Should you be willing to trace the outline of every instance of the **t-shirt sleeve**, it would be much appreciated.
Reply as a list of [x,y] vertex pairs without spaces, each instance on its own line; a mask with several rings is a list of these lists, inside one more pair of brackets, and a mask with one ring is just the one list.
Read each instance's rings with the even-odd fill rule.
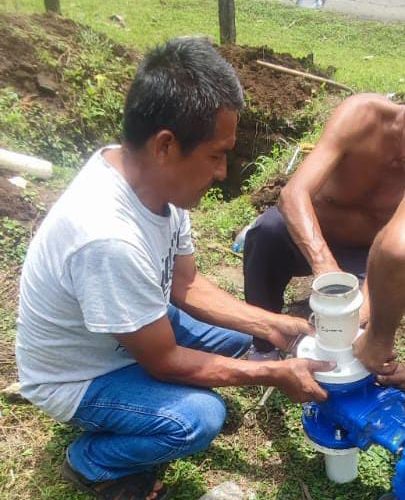
[[192,242],[191,233],[191,226],[190,219],[188,211],[181,211],[180,215],[181,219],[179,233],[179,238],[177,247],[176,254],[181,255],[188,255],[194,253],[194,247]]
[[102,240],[92,242],[74,253],[70,260],[69,269],[71,284],[80,306],[86,328],[91,332],[112,333],[128,333],[133,332],[162,317],[167,313],[167,307],[160,283],[160,277],[157,276],[150,257],[141,249],[121,240]]

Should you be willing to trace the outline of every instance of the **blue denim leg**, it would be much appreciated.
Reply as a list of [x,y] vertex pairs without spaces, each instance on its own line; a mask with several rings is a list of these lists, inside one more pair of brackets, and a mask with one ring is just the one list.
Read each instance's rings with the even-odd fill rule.
[[248,350],[252,342],[252,337],[244,333],[211,325],[194,319],[193,317],[172,305],[169,305],[168,314],[172,327],[176,337],[177,344],[181,346],[218,354],[229,357],[239,357]]
[[[221,430],[226,412],[222,399],[214,392],[208,389],[184,385],[161,382],[153,378],[140,365],[134,364],[94,379],[81,402],[71,422],[86,431],[68,447],[68,458],[71,466],[91,481],[100,481],[113,479],[130,474],[149,470],[157,464],[180,458],[205,449]],[[171,306],[169,310],[169,316],[179,344],[188,347],[230,356],[242,355],[250,346],[251,336],[198,322],[183,312]]]

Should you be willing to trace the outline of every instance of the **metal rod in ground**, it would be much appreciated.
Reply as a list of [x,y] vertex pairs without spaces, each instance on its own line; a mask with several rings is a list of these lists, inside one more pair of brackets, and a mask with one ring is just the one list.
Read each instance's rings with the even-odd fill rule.
[[299,153],[300,153],[301,149],[300,145],[299,147],[298,145],[294,151],[293,155],[287,166],[285,170],[285,174],[289,174],[292,170],[294,166]]
[[267,401],[270,397],[275,387],[268,387],[264,394],[263,395],[257,406],[259,408],[263,407]]

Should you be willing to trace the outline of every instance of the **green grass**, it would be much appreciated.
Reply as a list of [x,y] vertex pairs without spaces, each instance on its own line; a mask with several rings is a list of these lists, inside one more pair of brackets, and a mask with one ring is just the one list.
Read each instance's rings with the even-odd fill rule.
[[[277,51],[288,52],[295,56],[302,56],[313,52],[316,63],[324,67],[333,66],[337,68],[335,78],[362,91],[395,92],[405,92],[405,23],[391,24],[360,20],[352,20],[340,14],[291,7],[267,0],[239,0],[236,4],[237,38],[238,43],[256,46],[267,45]],[[173,36],[195,34],[209,35],[218,41],[217,0],[142,0],[103,2],[96,0],[61,0],[63,13],[75,20],[89,25],[95,29],[107,33],[112,39],[144,49]],[[0,11],[17,12],[44,12],[43,0],[3,0]],[[113,13],[124,17],[126,27],[122,28],[108,19]]]

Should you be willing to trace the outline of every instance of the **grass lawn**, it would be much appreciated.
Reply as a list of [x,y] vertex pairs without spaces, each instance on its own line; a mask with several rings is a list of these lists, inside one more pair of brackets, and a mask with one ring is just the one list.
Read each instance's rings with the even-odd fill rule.
[[[313,500],[373,500],[389,489],[394,459],[385,450],[375,447],[360,456],[359,479],[348,485],[337,485],[329,482],[324,475],[322,457],[313,451],[304,439],[299,418],[301,409],[276,391],[264,408],[254,408],[264,392],[262,387],[221,389],[229,409],[225,430],[207,451],[173,464],[167,474],[168,483],[177,485],[174,500],[196,500],[210,487],[229,479],[237,481],[246,492],[255,492],[258,500],[300,500],[307,490]],[[405,25],[353,20],[331,13],[286,7],[273,1],[257,0],[237,0],[237,43],[258,46],[266,44],[275,50],[301,56],[313,53],[315,63],[325,68],[333,66],[337,69],[334,78],[360,91],[396,92],[405,94]],[[68,426],[55,423],[31,406],[15,404],[2,399],[0,403],[0,500],[76,500],[89,498],[74,491],[60,479],[58,471],[66,444],[71,441],[74,431]],[[218,39],[217,2],[213,0],[118,0],[113,2],[61,0],[63,14],[105,33],[114,40],[143,50],[174,35],[205,34]],[[268,176],[284,166],[290,153],[289,147],[275,149],[272,154],[259,160],[257,173],[247,185],[243,195],[226,203],[219,190],[212,190],[193,213],[198,265],[201,271],[216,280],[220,286],[241,297],[242,290],[237,278],[241,265],[240,259],[229,252],[233,231],[250,221],[255,214],[247,193],[253,188],[261,185]],[[25,111],[18,105],[18,96],[0,90],[0,143],[11,137],[10,142],[32,152],[39,151],[42,143],[41,131],[48,131],[61,163],[48,189],[59,189],[71,178],[72,170],[62,166],[75,163],[79,155],[54,126],[55,116],[45,116],[46,123],[38,123],[38,130],[32,130]],[[29,235],[21,225],[11,220],[0,220],[0,279],[2,283],[16,282],[18,269]],[[15,304],[12,292],[0,288],[0,334],[9,343],[15,332]],[[43,13],[43,0],[1,0],[0,13]],[[319,134],[330,104],[321,100],[314,102],[310,111],[319,117],[313,128],[304,137],[313,142]],[[93,62],[103,69],[102,53],[106,52],[96,37],[83,40],[89,53],[93,48]],[[77,104],[77,112],[83,115],[91,110],[96,98],[94,88],[88,87],[93,92]],[[108,111],[102,110],[106,117],[116,116],[118,102],[115,90],[107,94],[110,98]],[[42,184],[30,192],[31,201],[39,206],[46,184]],[[127,25],[123,28],[108,19],[113,14],[122,15]],[[79,78],[81,67],[68,68],[70,79]],[[115,73],[119,63],[109,61]],[[123,70],[127,79],[129,70],[127,65]],[[398,349],[404,350],[402,340]],[[109,123],[108,134],[114,124]]]

